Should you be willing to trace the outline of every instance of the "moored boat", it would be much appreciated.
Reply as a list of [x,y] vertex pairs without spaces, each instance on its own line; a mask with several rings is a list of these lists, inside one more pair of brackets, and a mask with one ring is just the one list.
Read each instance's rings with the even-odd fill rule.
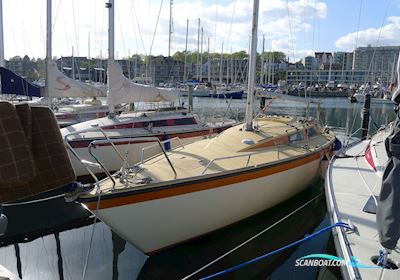
[[[308,186],[317,176],[322,158],[330,153],[335,137],[332,133],[308,120],[297,120],[293,118],[274,116],[253,118],[254,94],[249,94],[246,115],[246,123],[233,126],[211,139],[207,139],[177,148],[168,152],[163,149],[162,153],[133,166],[124,165],[120,171],[96,184],[97,188],[87,193],[80,194],[78,200],[83,203],[96,215],[119,235],[133,244],[146,253],[150,253],[202,235],[241,220],[277,204],[296,194]],[[254,6],[249,81],[248,92],[254,92],[256,44],[259,0],[254,0]],[[105,143],[105,141],[93,141],[90,146],[92,149]],[[143,138],[135,141],[154,141],[160,143],[157,138]]]
[[[344,148],[332,160],[328,168],[326,179],[326,195],[328,210],[332,223],[345,222],[352,225],[355,231],[347,231],[340,228],[333,228],[333,234],[336,250],[339,257],[349,261],[347,265],[341,266],[342,276],[346,279],[379,279],[383,269],[376,265],[379,258],[379,251],[383,249],[379,239],[377,219],[376,214],[382,182],[382,178],[388,158],[386,153],[384,141],[390,133],[391,125],[377,132],[371,139],[356,142]],[[398,270],[385,269],[384,279],[398,279]],[[400,261],[400,253],[394,249],[390,255],[390,261],[397,265]],[[367,269],[362,265],[371,267]]]
[[226,88],[222,89],[217,89],[216,91],[209,94],[209,97],[225,99],[242,99],[242,98],[244,91],[245,90],[239,89],[233,89]]
[[[397,246],[400,235],[400,223],[399,204],[400,200],[399,165],[400,126],[398,110],[400,88],[393,93],[392,102],[397,105],[397,120],[383,127],[369,139],[367,139],[369,107],[369,96],[366,96],[363,114],[367,118],[363,120],[363,135],[362,139],[342,148],[336,156],[330,162],[327,173],[325,190],[328,208],[332,223],[345,222],[351,226],[352,230],[346,230],[339,228],[332,228],[336,250],[339,257],[346,261],[340,268],[344,279],[399,279],[400,253]],[[400,58],[398,64],[398,72],[400,72]]]
[[321,159],[330,152],[334,137],[332,133],[323,131],[311,124],[284,117],[265,117],[257,120],[258,126],[256,131],[245,131],[242,124],[226,130],[213,139],[202,140],[167,153],[165,157],[160,155],[114,175],[115,179],[102,181],[98,190],[82,196],[80,200],[103,221],[119,234],[145,252],[152,252],[204,234],[243,219],[275,205],[300,192],[314,180],[317,176]]
[[[151,137],[156,137],[162,141],[166,141],[165,145],[168,149],[180,145],[185,145],[201,139],[213,136],[230,127],[236,122],[232,120],[227,120],[215,123],[204,124],[197,115],[182,108],[167,108],[163,110],[148,111],[123,114],[115,116],[111,118],[107,117],[97,119],[62,128],[61,132],[64,138],[71,146],[81,159],[91,161],[92,158],[88,150],[88,146],[92,141],[97,140],[111,139],[115,140],[128,138]],[[115,171],[119,169],[124,159],[121,159],[120,154],[126,155],[128,162],[131,164],[141,161],[142,149],[149,146],[149,141],[136,142],[123,141],[115,144],[108,143],[96,148],[96,155],[100,157],[104,162],[104,166],[110,171]],[[80,161],[69,152],[73,167],[77,176],[84,176],[89,175],[88,171],[85,166],[80,163]],[[146,148],[143,152],[143,156],[149,157],[159,153],[161,150],[156,146],[151,148]],[[114,146],[120,153],[115,153]],[[100,168],[96,172],[103,172]]]

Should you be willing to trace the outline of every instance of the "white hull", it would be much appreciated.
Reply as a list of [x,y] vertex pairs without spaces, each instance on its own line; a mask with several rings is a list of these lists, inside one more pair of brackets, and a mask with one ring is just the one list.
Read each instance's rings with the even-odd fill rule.
[[[330,217],[332,223],[343,222],[347,223],[351,222],[357,232],[347,231],[337,227],[332,229],[337,256],[343,258],[348,261],[352,258],[357,258],[361,264],[371,266],[376,266],[370,259],[378,255],[382,247],[379,241],[376,219],[376,215],[363,210],[372,195],[379,197],[384,169],[388,159],[384,145],[384,141],[388,134],[389,130],[381,130],[371,140],[359,141],[343,149],[347,157],[334,157],[328,167],[325,189],[327,204]],[[399,270],[389,270],[385,269],[382,275],[382,268],[358,268],[351,265],[341,266],[342,275],[344,279],[399,279]],[[375,170],[373,169],[364,155],[368,146],[371,147],[371,158],[375,166]],[[395,263],[400,264],[400,255],[397,250],[393,250],[389,257]],[[375,203],[371,200],[371,207],[374,208]]]
[[102,209],[94,212],[101,220],[107,224],[119,235],[133,244],[144,252],[153,252],[172,245],[194,238],[244,219],[271,207],[287,199],[305,189],[317,176],[321,160],[318,158],[312,161],[297,167],[255,179],[240,182],[215,188],[140,202]]

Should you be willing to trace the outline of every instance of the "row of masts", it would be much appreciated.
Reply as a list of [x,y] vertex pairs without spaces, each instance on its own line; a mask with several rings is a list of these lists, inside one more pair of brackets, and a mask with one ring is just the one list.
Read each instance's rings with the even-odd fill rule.
[[[201,25],[201,20],[202,19],[198,18],[197,23],[197,45],[196,70],[196,79],[203,82],[203,55],[204,33],[203,27]],[[237,73],[234,73],[233,69],[237,69],[234,65],[233,57],[231,55],[230,61],[226,61],[227,66],[226,69],[227,85],[229,80],[233,83],[236,83]],[[173,0],[170,0],[170,10],[169,25],[168,48],[168,57],[171,57],[171,49],[173,30]],[[186,34],[185,45],[183,82],[187,81],[187,63],[188,45],[188,41],[189,19],[187,19],[186,24]],[[207,41],[207,82],[211,84],[211,75],[210,52],[210,39],[208,36]],[[263,34],[263,48],[261,56],[261,69],[260,84],[265,84],[264,65],[264,55],[265,37]],[[219,84],[223,84],[223,62],[224,44],[222,41],[222,46],[220,55],[219,76]],[[273,73],[271,76],[271,72],[273,72],[273,67],[271,67],[271,55],[268,59],[267,82],[270,84],[273,79]],[[273,55],[272,58],[272,63],[274,63],[273,60]]]

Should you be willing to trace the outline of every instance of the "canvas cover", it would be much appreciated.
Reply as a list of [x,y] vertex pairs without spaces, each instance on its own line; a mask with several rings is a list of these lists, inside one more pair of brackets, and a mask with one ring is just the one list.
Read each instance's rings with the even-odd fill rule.
[[63,98],[70,97],[74,98],[85,97],[105,97],[107,94],[104,89],[95,87],[91,85],[78,81],[72,79],[66,76],[58,69],[56,64],[53,60],[48,63],[48,75],[46,83],[49,87],[49,97],[54,98]]
[[41,97],[43,92],[43,88],[37,85],[35,85],[27,81],[27,80],[16,74],[10,70],[0,66],[1,88],[1,92],[5,94],[12,94],[24,96],[35,97]]
[[392,131],[385,141],[385,147],[389,159],[384,172],[382,180],[382,185],[377,210],[377,214],[376,218],[377,222],[380,241],[382,246],[388,249],[394,249],[400,237],[400,120],[399,115],[400,91],[400,87],[398,83],[400,79],[400,54],[399,56],[397,66],[397,87],[392,96],[392,100],[396,105],[396,119],[392,125]]
[[52,111],[46,107],[30,107],[26,104],[17,105],[15,106],[7,102],[0,102],[0,203],[7,202],[31,196],[69,184],[75,180],[75,175],[70,161],[56,120]]
[[165,88],[160,88],[152,86],[139,84],[135,83],[127,78],[123,74],[122,67],[116,61],[112,60],[109,64],[108,69],[109,95],[108,94],[109,103],[115,106],[121,104],[125,103],[140,102],[150,102],[171,101],[175,101],[179,97],[177,93],[173,90]]
[[392,133],[385,141],[386,150],[389,158],[389,160],[385,168],[382,180],[382,186],[378,202],[377,215],[376,217],[377,221],[380,241],[383,247],[390,249],[394,249],[400,237],[400,123],[398,117],[394,124]]

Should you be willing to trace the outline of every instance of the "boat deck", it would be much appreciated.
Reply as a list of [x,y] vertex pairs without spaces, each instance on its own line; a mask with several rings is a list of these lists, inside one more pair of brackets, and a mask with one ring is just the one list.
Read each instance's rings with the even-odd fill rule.
[[[379,255],[379,251],[382,247],[379,242],[376,220],[376,215],[372,213],[368,213],[362,210],[370,198],[370,211],[374,212],[375,204],[372,195],[379,197],[382,179],[383,169],[387,159],[382,155],[386,155],[384,144],[385,131],[381,131],[371,142],[372,152],[376,162],[376,171],[369,165],[364,156],[364,153],[371,140],[368,140],[357,143],[345,151],[346,157],[340,157],[336,158],[331,162],[326,183],[326,190],[328,206],[331,217],[333,223],[342,222],[353,224],[355,228],[355,232],[346,232],[340,229],[334,229],[335,245],[339,256],[347,260],[353,256],[357,258],[362,265],[375,266],[371,259],[375,256]],[[376,268],[354,268],[346,266],[342,267],[343,277],[353,279],[400,279],[400,270],[391,270]],[[400,261],[400,251],[396,250],[391,253],[389,258],[398,265]]]
[[[290,159],[307,157],[311,152],[328,146],[334,138],[333,134],[326,133],[322,135],[318,134],[295,141],[289,140],[289,136],[298,133],[304,133],[304,128],[309,128],[309,124],[297,122],[291,118],[275,117],[268,117],[258,120],[258,131],[245,131],[242,124],[233,127],[223,132],[216,137],[199,141],[167,153],[170,161],[176,172],[174,173],[166,157],[162,155],[151,158],[140,165],[140,171],[136,175],[133,171],[129,186],[139,188],[143,186],[143,182],[150,180],[152,186],[168,181],[185,180],[193,180],[197,177],[218,174],[230,173],[235,170],[241,171],[263,165],[277,163]],[[114,192],[126,190],[128,184],[117,181]],[[102,183],[101,188],[103,192],[111,191],[112,187],[110,180]],[[312,160],[319,159],[320,153],[314,154]]]

